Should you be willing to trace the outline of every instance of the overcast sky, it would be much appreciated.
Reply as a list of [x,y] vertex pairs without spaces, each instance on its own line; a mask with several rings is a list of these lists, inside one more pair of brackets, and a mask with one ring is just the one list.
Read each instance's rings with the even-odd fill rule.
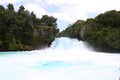
[[47,15],[56,17],[58,20],[58,26],[60,29],[61,30],[65,29],[68,25],[73,23],[74,22],[79,19],[86,20],[88,18],[93,18],[99,14],[109,10],[114,10],[112,9],[119,10],[120,10],[120,0],[0,0],[0,4],[5,6],[9,3],[10,3],[14,4],[16,11],[20,5],[23,5],[26,9],[30,11],[34,11],[34,13],[38,16],[36,17],[41,17],[43,15],[47,14]]

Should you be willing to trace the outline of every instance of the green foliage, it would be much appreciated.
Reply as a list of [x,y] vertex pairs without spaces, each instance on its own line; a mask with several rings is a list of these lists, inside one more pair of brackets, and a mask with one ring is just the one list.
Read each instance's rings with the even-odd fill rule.
[[72,38],[76,38],[80,40],[82,39],[83,40],[87,42],[92,46],[98,51],[113,52],[120,52],[120,11],[112,10],[110,11],[108,11],[97,16],[95,19],[91,18],[90,18],[85,21],[78,21],[74,23],[75,24],[69,26],[67,29],[63,31],[59,34],[60,36],[64,36]]
[[86,41],[90,43],[88,44],[90,44],[95,47],[99,49],[101,51],[109,51],[114,52],[112,51],[116,52],[120,50],[120,31],[117,29],[109,27],[104,27],[106,28],[102,28],[98,31],[88,30],[90,31],[88,31],[84,34],[85,38]]
[[5,10],[5,9],[1,4],[0,6],[0,10]]
[[[52,24],[56,24],[56,21],[57,19],[53,17],[50,17],[46,15],[48,17],[43,20],[43,18],[40,19],[35,17],[37,16],[32,12],[31,14],[29,11],[25,10],[24,6],[20,6],[18,11],[16,12],[15,13],[13,4],[8,4],[7,9],[5,9],[1,4],[0,7],[0,50],[3,51],[10,50],[8,51],[13,50],[11,51],[18,50],[30,50],[34,49],[36,45],[33,43],[45,42],[43,43],[49,44],[53,39],[57,33],[58,32],[54,32],[57,31],[57,27]],[[44,31],[45,35],[41,34],[40,36],[37,36],[34,34],[37,28],[37,26],[41,26],[39,29],[40,30],[44,27],[42,26],[41,25],[43,22],[46,25],[50,25],[49,26],[45,26],[44,29]],[[48,36],[53,36],[51,41],[51,38]],[[36,39],[39,38],[40,40]],[[48,23],[46,22],[47,20],[48,22]],[[39,32],[40,31],[36,32],[39,33]],[[42,39],[45,38],[45,40]]]
[[52,27],[46,26],[42,28],[43,32],[41,36],[39,36],[39,41],[40,39],[41,43],[46,43],[46,42],[50,44],[51,44],[51,43],[54,39],[56,35],[58,32],[58,30],[54,27]]
[[101,27],[105,26],[109,26],[117,28],[118,27],[120,27],[120,11],[112,10],[110,11],[108,11],[104,13],[99,15],[95,18],[95,22],[101,25]]
[[82,20],[78,20],[78,21],[74,23],[74,24],[69,26],[66,30],[63,31],[58,35],[63,36],[72,38],[76,38],[81,39],[80,35],[80,31],[84,25],[85,23],[86,22]]
[[7,5],[8,9],[8,10],[13,11],[14,11],[14,7],[13,4],[8,3],[10,4]]
[[51,16],[50,17],[47,15],[43,15],[40,21],[41,21],[41,23],[45,24],[47,26],[55,26],[56,28],[57,23],[56,25],[56,21],[57,19]]
[[94,20],[86,24],[89,25],[89,29],[86,30],[84,34],[85,40],[91,45],[95,48],[98,48],[96,49],[100,51],[111,52],[120,52],[120,12],[118,11],[113,10],[111,11],[106,12],[103,14],[101,14],[97,16]]

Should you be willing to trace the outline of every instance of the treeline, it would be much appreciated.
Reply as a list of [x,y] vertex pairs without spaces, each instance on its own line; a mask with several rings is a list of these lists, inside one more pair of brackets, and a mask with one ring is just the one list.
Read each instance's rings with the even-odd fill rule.
[[[111,52],[118,52],[119,54],[120,50],[120,11],[112,10],[110,11],[108,11],[104,13],[99,14],[98,16],[93,19],[93,18],[88,19],[85,21],[83,21],[79,20],[72,25],[67,28],[67,29],[60,33],[60,36],[66,36],[67,34],[67,37],[71,37],[71,36],[87,42],[92,46],[93,46],[96,51]],[[76,25],[77,23],[78,25]],[[79,24],[78,23],[79,21]]]
[[85,23],[85,21],[81,20],[76,21],[74,24],[68,26],[68,28],[67,28],[60,33],[59,32],[59,36],[69,37],[72,38],[76,38],[80,40],[82,39],[80,35],[80,32],[83,27],[84,27]]
[[35,14],[32,12],[30,12],[24,8],[25,7],[21,5],[17,11],[14,10],[14,5],[12,4],[8,4],[6,9],[3,5],[0,5],[0,51],[7,51],[30,50],[35,49],[41,46],[41,47],[46,45],[49,46],[54,39],[56,35],[59,31],[57,28],[57,24],[56,23],[57,19],[51,16],[45,15],[42,16],[42,18],[37,18]]

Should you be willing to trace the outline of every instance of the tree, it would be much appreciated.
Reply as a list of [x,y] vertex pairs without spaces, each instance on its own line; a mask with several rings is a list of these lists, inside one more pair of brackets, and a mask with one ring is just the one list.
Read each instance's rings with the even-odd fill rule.
[[7,5],[8,9],[8,10],[13,11],[14,11],[14,7],[13,4],[8,3],[10,4]]
[[58,25],[56,23],[57,19],[51,16],[50,17],[47,15],[43,15],[41,19],[41,23],[42,23],[48,26],[52,26],[56,27]]
[[24,6],[21,5],[19,8],[18,13],[19,15],[24,12],[25,9]]
[[[50,45],[50,44],[54,39],[56,35],[58,30],[57,27],[53,26],[54,23],[56,23],[56,18],[47,16],[47,19],[46,17],[41,20],[41,19],[36,17],[36,16],[33,12],[31,13],[27,10],[25,10],[24,6],[20,6],[18,12],[14,11],[14,7],[13,4],[8,4],[7,9],[5,9],[1,4],[0,7],[0,51],[5,51],[3,50],[7,51],[24,50],[29,50],[36,49],[36,47],[40,47],[36,45],[40,45],[41,47],[41,43],[43,45]],[[42,21],[48,26],[41,27],[40,23],[41,24],[42,24],[41,21]],[[40,35],[36,36],[35,33],[40,34],[42,35]],[[41,33],[39,32],[44,32],[42,33]],[[52,26],[54,27],[49,27]],[[42,34],[44,33],[45,33],[46,34]]]
[[80,40],[81,40],[80,32],[81,30],[85,25],[85,21],[81,20],[77,20],[75,23],[69,26],[67,27],[69,28],[67,28],[58,35],[68,37],[72,38],[76,38]]
[[119,27],[120,27],[120,12],[115,10],[110,10],[112,11],[108,11],[104,13],[99,15],[95,18],[95,22],[101,25],[101,27],[104,26]]
[[0,6],[0,10],[5,10],[5,9],[1,4]]
[[84,36],[86,41],[95,48],[96,48],[100,51],[111,52],[120,52],[120,11],[112,10],[99,15],[93,20],[89,20],[85,21],[87,22],[87,25],[89,25],[87,30],[85,31]]

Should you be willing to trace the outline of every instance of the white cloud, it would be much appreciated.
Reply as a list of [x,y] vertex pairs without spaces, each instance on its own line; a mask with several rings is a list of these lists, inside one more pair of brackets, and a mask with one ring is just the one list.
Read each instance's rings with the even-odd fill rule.
[[88,16],[87,13],[98,13],[98,14],[102,12],[106,12],[105,11],[113,9],[120,10],[120,1],[118,0],[113,0],[115,1],[111,0],[46,0],[48,6],[49,5],[55,5],[60,7],[60,8],[59,12],[55,13],[54,12],[50,14],[58,18],[59,19],[64,20],[69,22],[73,22],[77,20],[78,19],[85,19],[83,20],[87,19]]
[[[113,9],[120,10],[120,0],[113,0],[115,1],[111,0],[43,0],[45,1],[41,0],[28,0],[30,1],[26,1],[25,6],[25,8],[31,11],[34,11],[37,16],[40,17],[41,15],[48,14],[58,18],[58,19],[67,21],[68,22],[73,22],[79,19],[84,19],[84,20],[88,18],[87,12],[88,13],[98,13],[98,14],[102,12],[106,12],[105,11]],[[52,11],[54,12],[47,12],[43,7],[42,5],[46,6],[49,9],[48,5],[49,6],[54,5],[59,7],[58,11],[56,12]],[[9,3],[16,3],[22,0],[0,0],[1,5],[2,4],[11,2]],[[43,4],[41,3],[46,2]],[[24,3],[24,1],[21,2]]]
[[38,17],[42,17],[40,16],[46,14],[46,11],[43,9],[45,8],[43,8],[39,5],[33,4],[26,4],[25,7],[26,9],[32,12],[33,10],[34,12],[37,16]]
[[0,0],[0,4],[10,3],[14,3],[13,4],[21,0]]
[[[69,23],[72,23],[79,19],[87,20],[86,19],[91,15],[88,15],[89,13],[98,14],[102,13],[106,11],[114,9],[116,10],[120,10],[120,0],[113,0],[115,1],[111,0],[25,0],[27,1],[19,0],[0,0],[0,4],[11,3],[16,4],[17,2],[17,5],[24,5],[26,9],[30,11],[34,11],[35,14],[39,17],[41,17],[41,15],[47,14],[51,16],[53,16],[59,19],[60,20],[62,20]],[[53,7],[54,7],[54,9],[51,11],[50,11],[52,6]],[[54,11],[55,8],[56,8],[57,11]],[[57,6],[55,7],[53,6]],[[22,3],[19,3],[20,2]]]

